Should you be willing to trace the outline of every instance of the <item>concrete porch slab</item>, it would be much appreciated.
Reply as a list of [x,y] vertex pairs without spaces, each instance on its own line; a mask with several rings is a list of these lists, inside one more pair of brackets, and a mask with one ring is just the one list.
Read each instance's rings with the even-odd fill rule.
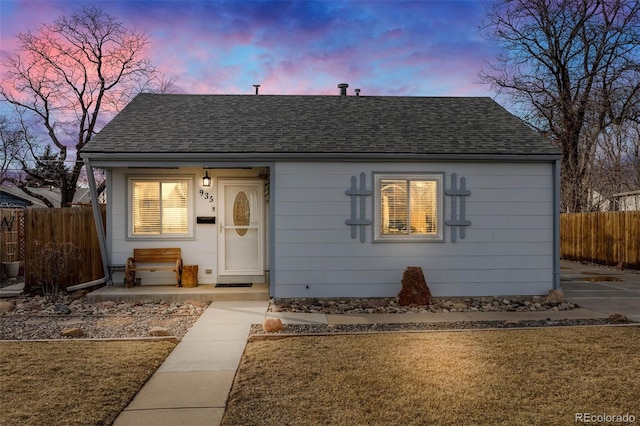
[[200,285],[194,288],[178,287],[174,285],[138,286],[127,288],[116,286],[106,286],[87,294],[87,302],[92,303],[107,301],[126,302],[163,300],[169,302],[184,302],[189,300],[203,302],[226,301],[269,301],[269,291],[268,284],[255,284],[250,288],[217,288],[213,285]]

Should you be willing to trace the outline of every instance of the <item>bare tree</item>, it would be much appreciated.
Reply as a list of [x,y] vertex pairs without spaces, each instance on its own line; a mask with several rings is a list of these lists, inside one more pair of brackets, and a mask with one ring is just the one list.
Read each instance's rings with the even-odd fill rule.
[[18,175],[19,166],[20,164],[19,159],[23,157],[26,149],[25,132],[18,126],[10,122],[6,117],[2,116],[0,119],[0,140],[2,144],[1,149],[2,156],[0,156],[0,185],[4,185],[8,182],[13,182]]
[[586,206],[588,189],[586,185],[602,131],[612,125],[619,125],[627,120],[636,119],[640,97],[640,4],[635,0],[498,0],[492,6],[484,26],[488,37],[498,42],[503,50],[488,70],[481,74],[481,79],[502,94],[508,95],[523,118],[559,147],[564,155],[562,163],[562,192],[563,208],[567,211],[582,211]]
[[[56,150],[56,160],[67,166],[60,168],[57,186],[61,193],[61,206],[67,206],[72,202],[84,163],[79,151],[107,121],[139,92],[164,90],[173,83],[154,68],[149,58],[143,55],[149,40],[146,34],[126,29],[122,23],[96,6],[82,8],[80,13],[56,19],[53,24],[43,24],[39,28],[18,35],[19,46],[15,54],[2,60],[2,65],[6,71],[0,87],[0,97],[15,107],[15,113],[31,126],[41,127],[51,146]],[[32,146],[30,150],[36,161],[40,151]],[[37,179],[37,169],[24,170]],[[25,190],[26,184],[23,180],[19,186]]]

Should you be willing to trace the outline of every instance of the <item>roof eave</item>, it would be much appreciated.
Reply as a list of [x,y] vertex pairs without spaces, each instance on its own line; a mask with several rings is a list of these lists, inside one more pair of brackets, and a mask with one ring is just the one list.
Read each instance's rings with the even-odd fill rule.
[[97,166],[107,166],[115,162],[119,163],[126,162],[144,163],[163,162],[169,161],[175,164],[176,162],[202,164],[209,162],[256,162],[289,161],[352,161],[356,162],[369,161],[377,162],[388,161],[479,161],[524,162],[530,161],[543,162],[555,161],[563,158],[561,154],[540,153],[504,154],[464,154],[441,153],[426,154],[404,153],[123,153],[88,152],[83,152],[83,156],[90,159]]

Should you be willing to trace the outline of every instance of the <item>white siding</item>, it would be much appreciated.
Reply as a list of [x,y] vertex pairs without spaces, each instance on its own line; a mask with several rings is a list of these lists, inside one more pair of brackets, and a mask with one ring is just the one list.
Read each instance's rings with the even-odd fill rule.
[[[218,178],[257,177],[257,170],[217,170],[209,169],[208,173],[212,178],[212,185],[206,188],[202,186],[202,177],[205,171],[201,168],[159,169],[127,169],[121,168],[112,170],[108,196],[111,210],[111,220],[107,221],[110,260],[112,264],[124,264],[135,248],[181,247],[184,265],[198,265],[198,281],[202,284],[211,284],[216,283],[218,273],[217,262],[218,224],[195,224],[195,216],[218,216],[216,191]],[[137,240],[127,239],[127,177],[140,175],[161,176],[173,175],[193,177],[195,202],[194,223],[194,238],[182,239]],[[136,276],[142,278],[142,285],[154,285],[175,284],[174,274],[170,272],[157,271],[155,272],[137,272]],[[214,196],[214,203],[210,202],[200,195],[200,188]],[[114,276],[114,282],[121,282],[122,274]],[[208,268],[212,273],[205,273]],[[266,236],[269,230],[265,229]]]
[[[403,270],[408,266],[421,266],[434,296],[544,294],[553,286],[553,176],[552,163],[308,163],[277,163],[275,178],[275,237],[273,274],[276,297],[388,297],[398,295]],[[365,171],[367,189],[372,189],[372,172],[445,173],[445,189],[451,188],[451,173],[466,179],[466,187],[472,194],[466,198],[466,217],[473,224],[466,228],[466,238],[451,242],[451,227],[445,226],[445,242],[372,242],[373,234],[372,226],[366,226],[366,242],[361,244],[359,236],[352,240],[350,227],[344,223],[351,215],[351,198],[344,193],[350,186],[352,176],[358,176]],[[366,200],[367,219],[372,219],[374,195]],[[444,196],[445,219],[450,219],[451,198]]]

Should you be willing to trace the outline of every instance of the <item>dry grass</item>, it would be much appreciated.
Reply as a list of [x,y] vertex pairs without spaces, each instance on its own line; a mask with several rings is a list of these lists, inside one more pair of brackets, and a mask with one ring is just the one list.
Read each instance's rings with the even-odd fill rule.
[[550,328],[523,330],[477,331],[301,337],[250,342],[247,346],[232,390],[223,422],[227,425],[314,425],[321,424],[344,425],[434,424],[443,425],[476,425],[575,424],[574,414],[583,412],[615,415],[629,413],[640,419],[638,388],[640,376],[640,327]]
[[120,342],[57,341],[53,342],[0,342],[0,425],[110,425],[168,355],[176,343],[164,342],[144,342],[138,341]]

